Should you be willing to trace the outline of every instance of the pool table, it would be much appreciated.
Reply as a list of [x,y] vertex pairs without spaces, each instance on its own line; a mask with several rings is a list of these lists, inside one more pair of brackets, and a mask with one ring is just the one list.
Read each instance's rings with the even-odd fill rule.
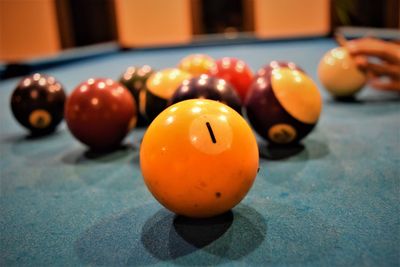
[[95,155],[74,139],[63,122],[54,134],[41,138],[32,138],[16,122],[11,113],[9,104],[11,92],[21,77],[0,81],[0,180],[0,266],[24,265],[29,266],[142,266],[207,265],[236,266],[400,266],[400,94],[380,92],[367,86],[352,102],[335,102],[323,89],[316,74],[318,62],[325,52],[337,45],[328,37],[265,42],[253,41],[207,45],[194,45],[174,48],[119,50],[81,60],[70,60],[64,64],[49,64],[41,72],[54,75],[70,93],[77,84],[91,77],[104,77],[117,78],[128,66],[148,64],[157,69],[175,66],[182,57],[194,53],[205,53],[213,57],[232,56],[245,60],[254,71],[272,60],[294,61],[312,77],[319,87],[324,101],[322,114],[314,131],[299,145],[289,149],[270,149],[259,137],[260,169],[253,186],[243,201],[229,212],[218,217],[205,220],[193,220],[175,215],[164,208],[153,198],[143,182],[139,162],[140,143],[146,128],[134,129],[125,140],[126,146],[107,155]]

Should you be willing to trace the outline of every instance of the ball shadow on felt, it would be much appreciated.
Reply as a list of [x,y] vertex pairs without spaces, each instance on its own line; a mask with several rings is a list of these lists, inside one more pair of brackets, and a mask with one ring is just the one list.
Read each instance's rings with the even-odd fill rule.
[[304,145],[300,144],[286,145],[272,145],[263,143],[259,143],[259,149],[260,157],[265,159],[272,160],[279,160],[288,158],[296,155],[300,153],[305,149]]
[[[231,211],[215,217],[204,219],[195,219],[174,215],[161,210],[148,220],[143,227],[141,240],[147,251],[157,258],[163,260],[177,259],[196,252],[204,252],[211,254],[207,264],[216,264],[222,261],[242,258],[254,250],[261,244],[265,237],[266,233],[266,225],[264,220],[260,214],[250,207],[244,205],[240,205]],[[166,232],[169,236],[164,236]]]
[[328,145],[324,142],[319,140],[310,138],[307,138],[300,143],[291,145],[271,145],[264,142],[258,142],[260,158],[273,161],[278,160],[284,160],[289,159],[295,161],[306,161],[310,159],[318,159],[322,158],[326,156],[330,153]]
[[124,158],[130,155],[134,151],[138,149],[129,144],[125,144],[119,146],[111,151],[102,152],[92,150],[82,146],[82,147],[69,152],[65,154],[62,158],[62,162],[74,165],[79,164],[83,164],[91,162],[94,163],[104,163],[113,162]]

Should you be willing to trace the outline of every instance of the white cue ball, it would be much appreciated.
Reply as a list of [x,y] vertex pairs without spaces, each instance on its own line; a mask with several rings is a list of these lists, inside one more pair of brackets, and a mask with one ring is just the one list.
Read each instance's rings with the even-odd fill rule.
[[347,50],[343,47],[339,47],[331,50],[326,53],[321,60],[318,67],[318,75],[321,82],[328,92],[335,97],[349,97],[354,95],[363,88],[367,80],[366,76],[357,66]]

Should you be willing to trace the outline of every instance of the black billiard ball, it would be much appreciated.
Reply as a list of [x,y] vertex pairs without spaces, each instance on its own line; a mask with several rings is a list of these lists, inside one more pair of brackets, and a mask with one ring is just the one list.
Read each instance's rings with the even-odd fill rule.
[[234,88],[226,80],[204,74],[200,76],[191,79],[183,81],[171,98],[169,104],[171,105],[178,102],[189,99],[198,99],[196,98],[215,100],[225,104],[229,106],[239,113],[241,114],[241,101],[239,96],[236,92]]
[[312,131],[318,120],[322,106],[322,100],[318,89],[313,80],[309,77],[298,67],[293,63],[279,62],[273,61],[268,65],[259,70],[254,82],[252,84],[245,102],[245,110],[250,123],[258,134],[265,139],[271,144],[286,145],[297,143]]
[[11,109],[14,116],[19,123],[30,131],[34,135],[41,135],[50,133],[54,131],[63,118],[64,104],[66,100],[66,95],[62,86],[54,77],[36,73],[21,80],[13,92],[11,99]]
[[144,126],[148,124],[148,123],[144,115],[141,114],[140,111],[145,104],[140,102],[144,100],[140,96],[141,94],[145,94],[146,86],[147,79],[154,73],[153,69],[149,65],[144,65],[139,67],[137,66],[132,66],[127,69],[121,76],[119,80],[132,94],[136,102],[138,110],[138,119],[137,126]]

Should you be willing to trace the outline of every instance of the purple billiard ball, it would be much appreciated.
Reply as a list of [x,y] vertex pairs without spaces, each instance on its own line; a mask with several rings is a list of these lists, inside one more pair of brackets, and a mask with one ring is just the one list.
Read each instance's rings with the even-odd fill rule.
[[198,99],[196,98],[215,100],[225,104],[229,106],[236,111],[241,114],[241,101],[239,96],[236,92],[234,88],[228,82],[222,79],[204,74],[200,76],[193,78],[189,80],[185,80],[177,89],[168,103],[171,105],[178,102],[189,99]]

